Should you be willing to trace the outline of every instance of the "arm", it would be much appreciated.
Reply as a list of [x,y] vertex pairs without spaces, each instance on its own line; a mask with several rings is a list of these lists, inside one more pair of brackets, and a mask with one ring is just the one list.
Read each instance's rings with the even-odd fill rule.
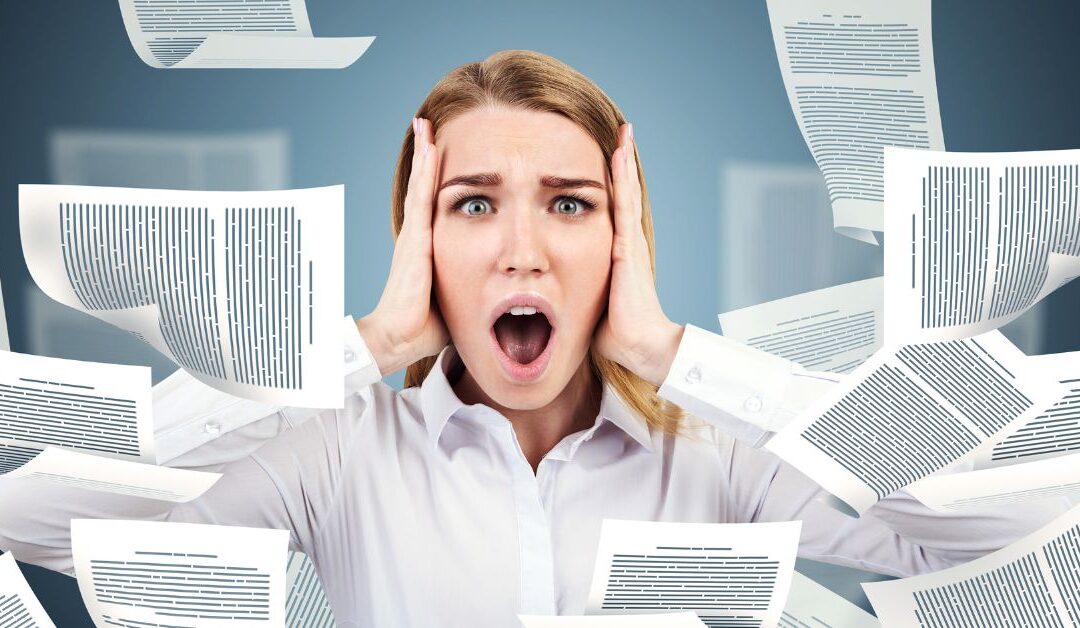
[[[353,333],[347,336],[347,351],[352,351],[355,368],[348,374],[348,387],[356,391],[346,399],[345,410],[321,411],[297,408],[276,408],[224,395],[192,379],[172,380],[164,396],[155,395],[155,414],[171,427],[157,443],[184,453],[174,456],[167,466],[224,473],[222,478],[207,492],[192,502],[181,504],[78,489],[27,478],[0,478],[0,549],[11,550],[17,559],[70,574],[72,570],[69,525],[72,518],[113,518],[204,523],[290,529],[294,548],[306,543],[311,517],[300,517],[296,507],[320,503],[323,492],[337,480],[328,474],[336,466],[326,464],[339,444],[336,432],[337,412],[360,418],[371,404],[371,385],[381,377],[377,369],[369,368],[375,361],[349,318]],[[238,427],[205,443],[202,425],[218,422]],[[191,398],[191,407],[182,401]]]
[[732,480],[727,497],[729,507],[735,515],[749,521],[803,521],[799,553],[803,557],[901,577],[938,570],[969,561],[1002,548],[1030,534],[1069,509],[1067,500],[1056,498],[1025,502],[1022,506],[1012,505],[973,508],[947,513],[931,510],[902,490],[884,498],[858,518],[847,516],[829,505],[830,496],[810,479],[769,452],[749,448],[729,441],[728,462]]
[[[829,505],[830,495],[814,482],[770,452],[752,448],[768,437],[768,429],[778,429],[839,380],[833,374],[808,372],[796,364],[688,325],[666,378],[658,393],[718,429],[718,449],[731,481],[725,489],[726,521],[774,521],[803,520],[800,556],[886,574],[904,576],[945,568],[996,550],[1026,536],[1068,509],[1069,501],[1058,498],[1027,502],[1021,508],[1008,504],[943,513],[929,509],[902,489],[879,502],[859,518],[849,517]],[[960,472],[971,463],[961,463],[942,472]]]

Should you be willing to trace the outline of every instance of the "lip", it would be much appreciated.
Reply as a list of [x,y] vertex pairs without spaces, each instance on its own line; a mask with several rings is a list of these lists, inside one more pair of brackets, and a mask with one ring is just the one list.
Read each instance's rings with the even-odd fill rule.
[[[552,305],[539,293],[530,292],[528,293],[516,293],[500,300],[492,310],[489,316],[489,335],[492,348],[506,373],[517,382],[526,383],[536,380],[543,374],[550,360],[557,331],[557,323]],[[494,323],[501,316],[510,310],[511,306],[530,306],[536,308],[539,313],[543,313],[551,326],[551,332],[547,343],[542,353],[530,363],[523,365],[510,358],[502,349],[494,332]]]

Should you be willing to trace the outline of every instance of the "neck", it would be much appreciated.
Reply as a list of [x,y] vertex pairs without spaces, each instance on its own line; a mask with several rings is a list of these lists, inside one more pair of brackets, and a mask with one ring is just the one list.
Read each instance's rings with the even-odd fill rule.
[[599,413],[602,390],[601,381],[594,376],[586,358],[562,391],[548,404],[539,408],[525,410],[508,408],[497,403],[482,390],[466,368],[452,387],[464,404],[482,403],[499,412],[511,422],[520,447],[535,472],[541,459],[567,435],[591,427]]

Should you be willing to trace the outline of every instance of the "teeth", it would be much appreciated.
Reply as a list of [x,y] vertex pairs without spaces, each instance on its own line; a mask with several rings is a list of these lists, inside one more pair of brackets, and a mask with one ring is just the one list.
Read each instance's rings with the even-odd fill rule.
[[530,306],[513,306],[509,311],[510,314],[515,316],[526,315],[533,315],[537,313],[537,308]]

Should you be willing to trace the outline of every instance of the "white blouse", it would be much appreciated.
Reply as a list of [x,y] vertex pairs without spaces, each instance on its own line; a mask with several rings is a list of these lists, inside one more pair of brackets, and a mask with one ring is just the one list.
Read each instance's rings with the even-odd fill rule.
[[224,477],[200,499],[179,505],[85,491],[24,479],[0,479],[0,545],[20,560],[71,573],[69,519],[82,517],[137,518],[289,529],[292,547],[312,557],[340,627],[515,626],[517,614],[581,614],[585,607],[602,517],[675,522],[743,522],[803,520],[800,556],[888,574],[907,575],[943,568],[995,550],[1040,527],[1068,507],[1064,500],[1043,502],[1026,508],[985,508],[946,515],[931,511],[902,491],[881,501],[857,520],[829,507],[826,494],[806,477],[768,452],[753,447],[836,380],[832,375],[807,372],[791,363],[689,325],[659,395],[690,411],[687,436],[674,437],[651,429],[605,384],[599,415],[591,428],[568,435],[543,457],[535,474],[521,450],[510,421],[486,405],[463,405],[450,386],[461,362],[448,346],[421,387],[398,391],[382,383],[374,361],[349,318],[345,357],[353,392],[339,411],[278,408],[227,397],[182,374],[170,379],[154,395],[159,449],[170,465],[224,471]]

